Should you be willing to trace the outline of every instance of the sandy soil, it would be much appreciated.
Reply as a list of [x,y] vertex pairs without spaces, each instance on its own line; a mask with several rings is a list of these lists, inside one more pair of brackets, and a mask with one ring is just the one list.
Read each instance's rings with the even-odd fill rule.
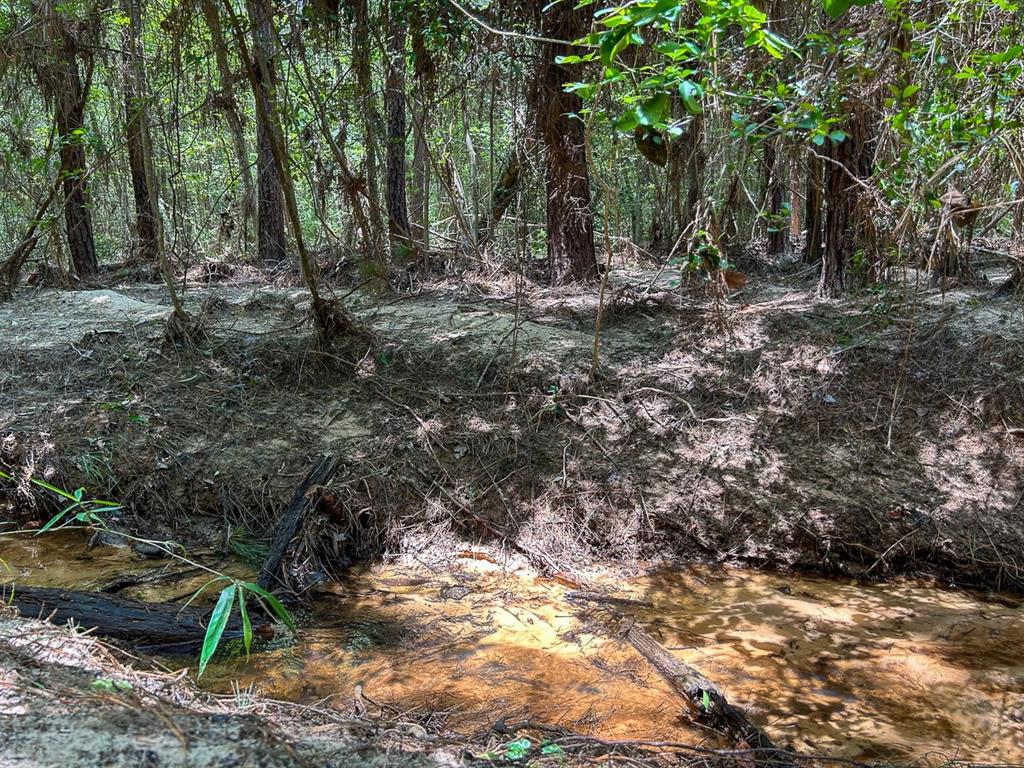
[[[68,766],[105,766],[117,768],[298,768],[309,766],[427,768],[438,764],[426,756],[402,751],[395,739],[383,739],[372,724],[324,716],[306,708],[278,705],[243,695],[217,698],[200,692],[183,676],[138,671],[94,639],[43,623],[21,620],[0,612],[0,765],[4,768],[64,768]],[[422,742],[418,750],[436,751],[438,747]]]
[[[306,320],[306,296],[300,289],[227,283],[188,287],[188,306],[202,317],[206,335],[193,347],[171,346],[162,339],[167,309],[158,286],[132,286],[100,291],[22,293],[0,307],[0,457],[10,467],[129,505],[121,524],[158,537],[222,539],[239,525],[258,532],[268,527],[317,453],[340,454],[346,464],[332,487],[346,532],[327,548],[336,565],[362,557],[414,552],[424,563],[443,563],[473,545],[519,551],[544,571],[583,571],[597,561],[631,570],[658,560],[703,559],[876,576],[911,572],[1006,589],[1024,589],[1024,319],[1019,301],[968,288],[949,293],[893,287],[830,303],[811,298],[807,276],[752,274],[748,288],[721,304],[695,288],[672,289],[672,276],[623,269],[613,275],[604,316],[599,375],[588,383],[597,300],[593,288],[547,290],[529,286],[517,299],[512,284],[440,283],[413,295],[347,300],[378,336],[374,345],[317,351]],[[0,490],[0,504],[23,521],[52,511],[25,488]]]

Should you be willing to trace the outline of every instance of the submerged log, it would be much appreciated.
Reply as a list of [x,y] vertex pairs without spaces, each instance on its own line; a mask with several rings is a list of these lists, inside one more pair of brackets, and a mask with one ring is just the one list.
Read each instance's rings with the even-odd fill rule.
[[[56,624],[65,624],[70,620],[84,629],[92,629],[99,635],[151,646],[178,646],[185,647],[199,644],[204,637],[210,610],[173,603],[151,603],[104,593],[13,585],[0,585],[0,601],[17,609],[23,617],[44,619]],[[226,640],[241,636],[240,622],[234,616],[223,636]],[[252,617],[254,625],[260,620],[254,611]]]
[[290,545],[300,529],[304,517],[316,504],[319,497],[318,488],[330,482],[338,470],[339,460],[324,455],[307,475],[296,489],[289,506],[278,522],[273,543],[259,575],[257,582],[260,587],[272,591],[279,581],[283,582],[281,569]]
[[766,734],[748,720],[741,710],[729,702],[718,687],[698,671],[679,660],[632,620],[627,620],[619,632],[648,662],[653,665],[670,686],[685,702],[694,720],[732,737],[740,747],[752,749],[757,766],[793,766],[791,753],[776,746]]

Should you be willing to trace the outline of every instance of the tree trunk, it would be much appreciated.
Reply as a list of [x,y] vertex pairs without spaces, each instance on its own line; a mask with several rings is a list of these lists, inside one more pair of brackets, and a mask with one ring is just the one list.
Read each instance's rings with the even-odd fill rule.
[[392,253],[393,258],[407,263],[413,255],[414,247],[409,219],[406,192],[406,50],[407,27],[398,4],[393,3],[388,6],[388,21],[387,25],[385,102],[387,121],[386,129],[387,135],[386,151],[387,169],[386,204]]
[[783,214],[784,186],[782,182],[782,172],[783,164],[779,158],[777,139],[767,139],[763,145],[763,151],[765,202],[768,214],[767,253],[769,257],[779,258],[786,254],[787,246],[787,227],[782,220]]
[[267,0],[247,0],[246,4],[253,41],[253,64],[257,85],[255,97],[258,102],[257,108],[258,210],[258,258],[265,264],[281,263],[286,257],[282,186],[275,168],[274,149],[275,140],[281,138],[270,135],[275,127],[260,117],[271,114],[273,94],[277,84],[276,65],[274,55],[274,41],[271,15],[273,10]]
[[803,262],[807,264],[818,263],[822,258],[822,195],[823,189],[822,162],[813,148],[808,155],[806,179],[806,196],[805,219],[806,235],[802,257]]
[[850,181],[847,172],[851,159],[850,150],[851,143],[848,139],[842,142],[830,142],[827,156],[831,161],[826,167],[824,189],[826,209],[826,232],[818,293],[824,297],[838,297],[844,293],[846,264],[852,252],[852,246],[850,234],[852,208],[849,190]]
[[148,121],[148,102],[149,96],[145,75],[141,36],[141,24],[139,0],[121,0],[121,10],[130,22],[123,28],[122,40],[124,65],[124,90],[126,117],[126,142],[135,206],[139,258],[154,266],[159,260],[156,192],[149,187],[150,175],[147,171],[147,163],[152,163]]
[[60,173],[63,185],[65,229],[73,268],[80,278],[95,274],[98,270],[91,214],[88,203],[84,116],[88,89],[82,80],[79,69],[75,39],[51,1],[47,6],[47,20],[53,47],[54,65],[46,70],[44,80],[55,104],[55,121],[60,144]]
[[704,146],[704,116],[696,116],[691,122],[687,132],[689,152],[687,174],[687,195],[685,204],[683,225],[686,229],[693,223],[703,190],[706,161]]
[[[365,187],[368,200],[369,223],[374,232],[368,234],[374,243],[383,245],[384,224],[380,203],[380,194],[378,180],[378,160],[380,153],[376,138],[382,134],[381,120],[377,108],[377,98],[373,85],[370,49],[371,36],[368,0],[353,0],[352,61],[361,113],[362,143],[365,151],[364,164]],[[383,247],[375,247],[371,253],[364,254],[364,272],[376,274],[382,278],[386,276],[387,265]]]
[[413,119],[414,157],[413,162],[413,184],[410,209],[414,237],[420,249],[425,253],[430,249],[430,172],[426,125],[427,113],[422,90],[418,87],[419,96],[414,110]]
[[828,140],[828,164],[825,170],[824,197],[826,212],[825,241],[819,292],[824,297],[837,297],[845,291],[847,267],[856,252],[861,250],[865,265],[873,265],[874,227],[865,209],[868,202],[863,199],[861,180],[871,176],[869,127],[870,114],[865,105],[848,102],[845,109],[848,118],[844,126],[846,137],[840,142]]
[[490,242],[496,230],[508,207],[515,198],[522,174],[523,168],[523,156],[518,147],[514,147],[507,158],[492,192],[490,208],[477,222],[477,247],[482,249]]
[[[547,150],[546,178],[549,281],[553,283],[592,279],[598,275],[594,243],[594,228],[586,147],[585,125],[579,115],[583,105],[579,95],[564,91],[564,84],[574,78],[568,68],[556,62],[556,58],[575,52],[567,45],[549,42],[542,46],[536,105],[539,135]],[[543,31],[545,38],[574,41],[588,31],[590,10],[577,8],[571,1],[548,6],[543,12]]]
[[423,33],[425,22],[418,4],[414,3],[410,5],[411,38],[415,81],[412,126],[414,146],[413,171],[413,183],[410,207],[412,222],[412,233],[421,251],[426,255],[430,246],[430,203],[431,169],[428,143],[429,129],[429,96],[436,68],[434,60]]
[[213,0],[202,0],[202,9],[211,38],[211,43],[217,63],[219,78],[219,88],[216,98],[217,105],[223,112],[231,136],[233,149],[241,183],[242,198],[241,207],[245,225],[244,231],[248,233],[258,225],[255,220],[256,210],[256,194],[248,148],[241,118],[235,98],[232,73],[227,56],[227,49],[223,35],[218,7]]

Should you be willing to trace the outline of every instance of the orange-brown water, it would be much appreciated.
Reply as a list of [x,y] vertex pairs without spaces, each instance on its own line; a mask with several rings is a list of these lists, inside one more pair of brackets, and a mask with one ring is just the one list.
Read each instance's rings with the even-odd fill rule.
[[[802,751],[868,759],[904,760],[941,754],[971,761],[1024,762],[1024,609],[1012,599],[996,599],[909,582],[875,585],[721,568],[696,567],[668,570],[601,587],[652,603],[650,608],[626,608],[668,648],[714,681],[776,740]],[[353,576],[319,600],[297,642],[286,647],[212,665],[201,683],[213,690],[228,692],[234,683],[254,686],[269,696],[349,710],[360,685],[371,714],[379,707],[466,733],[483,730],[502,717],[558,724],[605,737],[719,743],[679,717],[680,704],[649,664],[609,631],[609,611],[566,601],[567,587],[552,580],[505,573],[485,564],[471,563],[457,573],[436,574],[420,569],[390,565]],[[29,544],[0,541],[0,556],[12,567],[3,580],[67,586],[92,586],[129,568],[146,567],[123,550],[84,550],[80,542],[39,538]],[[166,588],[141,595],[150,599],[167,598]]]

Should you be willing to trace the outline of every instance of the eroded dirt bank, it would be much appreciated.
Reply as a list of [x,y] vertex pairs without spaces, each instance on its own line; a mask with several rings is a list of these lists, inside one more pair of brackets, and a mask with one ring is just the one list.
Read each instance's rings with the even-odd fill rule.
[[[7,466],[129,504],[123,524],[155,536],[192,540],[211,531],[263,531],[317,453],[340,454],[346,465],[331,486],[337,501],[324,524],[358,523],[355,536],[310,543],[327,562],[414,551],[423,562],[449,561],[471,544],[518,550],[543,571],[581,571],[595,561],[613,561],[626,570],[660,559],[697,558],[860,574],[929,573],[992,587],[1021,589],[1024,552],[1024,323],[1019,302],[964,291],[942,294],[891,288],[839,303],[814,301],[800,281],[758,276],[721,311],[699,291],[670,294],[651,274],[630,272],[615,276],[604,322],[600,375],[589,385],[595,291],[531,289],[518,304],[511,288],[444,284],[411,296],[358,300],[360,316],[379,334],[377,346],[314,351],[301,290],[239,284],[189,287],[189,305],[203,316],[207,335],[192,349],[162,344],[165,308],[160,288],[25,293],[0,306],[0,441]],[[0,500],[22,520],[47,515],[34,494],[4,487]]]

